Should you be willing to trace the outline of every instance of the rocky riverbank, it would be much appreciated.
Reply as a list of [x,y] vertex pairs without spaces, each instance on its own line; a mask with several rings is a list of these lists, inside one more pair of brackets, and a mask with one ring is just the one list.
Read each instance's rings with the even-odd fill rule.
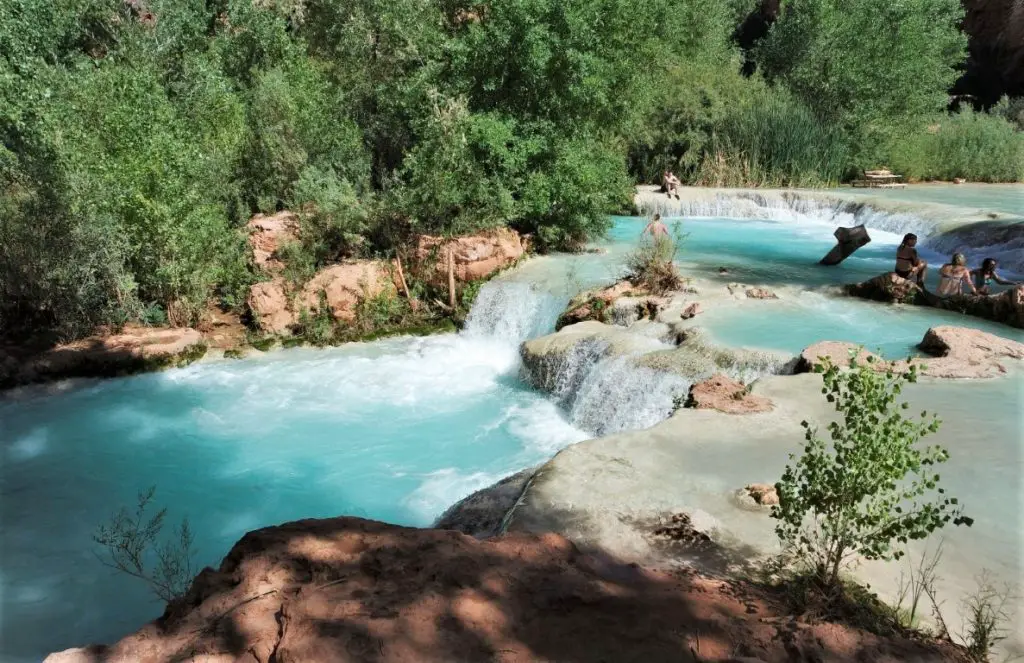
[[[458,312],[448,304],[416,301],[409,288],[420,281],[434,289],[461,293],[523,259],[529,244],[514,231],[503,227],[490,232],[452,238],[420,237],[407,266],[396,260],[347,260],[322,268],[304,283],[291,283],[282,276],[286,268],[284,247],[299,240],[299,220],[293,212],[284,211],[271,216],[257,215],[246,226],[252,265],[263,280],[251,285],[244,312],[225,312],[211,304],[197,328],[135,325],[118,330],[100,329],[92,336],[42,350],[23,347],[0,347],[0,389],[77,377],[112,377],[182,366],[205,357],[237,357],[254,350],[263,351],[281,343],[290,344],[304,340],[291,338],[298,328],[316,318],[327,327],[363,325],[353,339],[400,333],[421,334],[455,329],[450,319]],[[361,320],[368,305],[377,304],[389,310],[401,298],[415,315],[400,323]],[[442,311],[433,316],[422,313],[427,309]]]
[[176,661],[318,662],[528,662],[587,663],[596,661],[778,663],[801,660],[837,663],[855,660],[894,663],[911,660],[944,663],[967,661],[965,653],[949,644],[918,637],[875,635],[841,623],[803,620],[788,615],[781,595],[748,583],[717,580],[694,574],[667,574],[619,561],[599,551],[584,553],[559,534],[515,534],[481,542],[457,532],[405,528],[354,518],[297,521],[248,533],[234,547],[217,569],[204,569],[183,599],[170,603],[162,617],[114,644],[69,650],[48,656],[45,663],[169,663]]

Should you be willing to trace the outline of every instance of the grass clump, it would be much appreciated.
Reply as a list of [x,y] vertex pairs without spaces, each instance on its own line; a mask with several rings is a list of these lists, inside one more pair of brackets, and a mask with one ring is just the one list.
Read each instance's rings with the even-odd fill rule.
[[634,286],[649,293],[660,295],[679,289],[686,283],[675,264],[675,259],[686,237],[681,230],[681,224],[675,223],[672,228],[671,237],[663,235],[643,238],[638,247],[626,256],[627,277]]

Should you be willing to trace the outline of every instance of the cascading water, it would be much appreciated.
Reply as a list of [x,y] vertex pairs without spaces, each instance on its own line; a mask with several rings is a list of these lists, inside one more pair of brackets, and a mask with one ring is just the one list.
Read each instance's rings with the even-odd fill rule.
[[463,335],[473,338],[489,337],[510,343],[517,348],[520,342],[553,329],[555,322],[565,304],[565,300],[543,291],[528,283],[522,282],[496,280],[487,283],[482,287],[467,318]]
[[633,356],[607,357],[592,365],[569,400],[570,422],[599,436],[623,431],[647,428],[663,420],[672,412],[674,396],[685,396],[692,382],[674,374],[655,370],[637,365]]

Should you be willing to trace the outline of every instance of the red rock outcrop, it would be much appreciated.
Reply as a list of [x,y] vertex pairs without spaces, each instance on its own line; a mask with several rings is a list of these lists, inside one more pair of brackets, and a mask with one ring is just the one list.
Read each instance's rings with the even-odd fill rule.
[[318,272],[303,288],[296,305],[315,312],[320,306],[320,292],[325,293],[327,305],[333,318],[349,322],[355,318],[357,304],[361,301],[373,298],[383,293],[395,294],[395,287],[386,262],[375,260],[354,260],[330,266]]
[[721,374],[717,374],[708,379],[697,383],[690,388],[685,407],[699,409],[712,409],[731,414],[745,414],[771,411],[774,405],[768,398],[751,394],[744,385]]
[[251,218],[246,226],[253,263],[260,269],[269,273],[278,273],[284,266],[277,256],[277,252],[284,243],[298,240],[299,222],[296,214],[289,211],[283,211],[269,216],[258,214]]
[[805,660],[835,663],[857,660],[892,663],[914,660],[950,663],[968,660],[953,646],[921,639],[884,638],[833,623],[804,623],[784,615],[780,600],[750,585],[685,575],[671,576],[616,562],[601,553],[583,554],[562,536],[514,534],[481,542],[458,532],[406,528],[353,518],[299,521],[248,533],[238,542],[216,570],[204,569],[183,599],[169,605],[163,616],[109,647],[95,646],[52,654],[45,663],[168,663],[182,661],[265,663],[394,663],[502,662],[506,663],[628,661],[735,661],[736,651],[763,663]]
[[271,281],[257,283],[251,286],[247,301],[248,306],[258,327],[266,332],[281,335],[290,333],[290,328],[295,322],[295,317],[291,310],[283,279],[277,278]]
[[483,233],[450,239],[424,235],[419,238],[416,251],[416,258],[421,271],[426,271],[432,280],[446,284],[448,271],[447,256],[450,250],[453,258],[455,279],[463,283],[484,278],[503,268],[513,264],[525,254],[524,246],[517,232],[508,228],[498,228]]
[[119,334],[100,334],[55,347],[22,363],[21,367],[7,379],[13,384],[52,380],[71,377],[111,376],[152,369],[181,360],[187,363],[205,352],[202,335],[196,329],[180,328],[127,326]]
[[827,341],[810,346],[802,352],[795,372],[809,372],[822,363],[822,357],[829,357],[832,362],[845,366],[850,365],[850,351],[858,351],[857,363],[866,363],[869,357],[873,359],[871,365],[878,371],[892,370],[903,373],[912,364],[917,367],[921,375],[939,378],[988,378],[997,376],[1006,372],[1003,361],[1024,359],[1024,344],[975,329],[951,326],[940,326],[928,330],[918,347],[935,358],[913,358],[909,363],[905,360],[887,362],[852,343]]
[[796,373],[813,372],[819,366],[823,365],[823,358],[827,358],[834,364],[846,367],[851,365],[851,358],[854,354],[858,364],[864,364],[871,360],[874,365],[881,366],[886,364],[880,357],[863,349],[862,347],[852,343],[837,341],[823,341],[810,346],[802,351],[795,369]]

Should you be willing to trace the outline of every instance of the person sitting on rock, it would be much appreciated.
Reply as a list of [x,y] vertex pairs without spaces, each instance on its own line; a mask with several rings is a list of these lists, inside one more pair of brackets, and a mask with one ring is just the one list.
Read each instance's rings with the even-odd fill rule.
[[906,280],[916,275],[917,284],[923,287],[928,263],[920,258],[916,249],[917,237],[914,233],[907,233],[904,238],[896,253],[896,260],[895,273]]
[[1004,279],[996,273],[997,261],[992,258],[985,258],[981,267],[970,272],[974,284],[979,294],[990,295],[990,286],[993,281],[1000,285],[1006,285],[1013,286],[1020,285],[1020,283]]
[[967,283],[973,294],[977,295],[978,291],[971,280],[971,273],[966,264],[966,259],[963,253],[957,253],[952,256],[952,262],[944,265],[940,269],[940,282],[937,293],[941,297],[958,296],[962,294],[962,284]]
[[662,191],[670,197],[674,194],[677,199],[680,199],[678,189],[681,184],[680,180],[670,171],[667,170],[663,172],[662,181]]

